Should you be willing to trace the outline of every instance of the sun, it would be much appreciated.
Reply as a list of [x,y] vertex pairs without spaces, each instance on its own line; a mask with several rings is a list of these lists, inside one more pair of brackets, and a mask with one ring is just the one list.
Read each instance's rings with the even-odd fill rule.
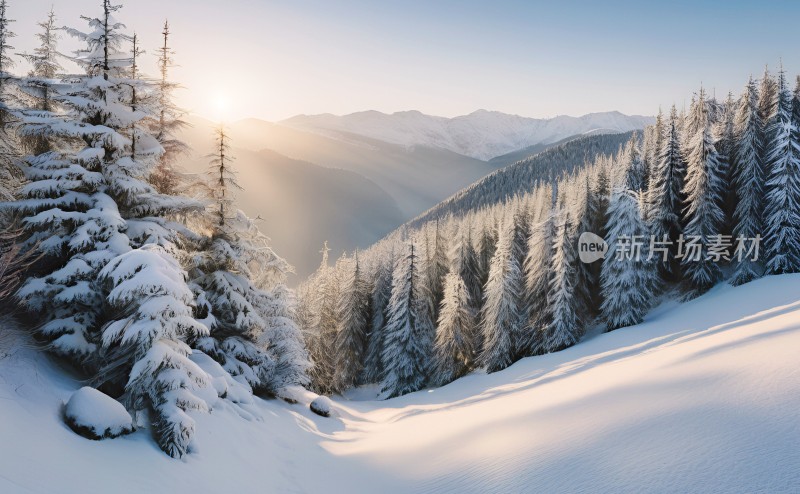
[[217,93],[215,97],[212,100],[212,106],[217,120],[222,121],[226,120],[229,116],[231,105],[229,97],[223,93]]

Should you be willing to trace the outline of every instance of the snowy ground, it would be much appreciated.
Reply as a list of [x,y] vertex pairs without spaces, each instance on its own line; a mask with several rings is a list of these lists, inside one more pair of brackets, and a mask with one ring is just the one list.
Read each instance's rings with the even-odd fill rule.
[[597,337],[557,354],[526,359],[495,375],[474,374],[441,389],[420,392],[385,402],[334,399],[339,418],[316,417],[305,406],[259,400],[249,412],[229,407],[198,416],[197,450],[184,461],[172,460],[159,451],[145,431],[98,443],[76,436],[59,419],[61,404],[83,384],[64,374],[25,343],[25,338],[6,325],[0,336],[0,492],[329,492],[800,492],[800,274],[760,280],[739,288],[720,286],[702,298],[683,304],[669,303],[655,310],[644,324]]

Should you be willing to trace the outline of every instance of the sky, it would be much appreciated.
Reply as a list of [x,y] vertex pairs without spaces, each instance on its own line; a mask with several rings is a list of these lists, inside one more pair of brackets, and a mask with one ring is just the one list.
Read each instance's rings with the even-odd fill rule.
[[[661,1],[596,0],[528,1],[418,0],[117,0],[125,5],[116,17],[137,33],[148,53],[144,69],[155,75],[155,52],[164,20],[169,18],[176,63],[172,78],[184,86],[177,96],[178,103],[193,113],[216,119],[234,120],[253,117],[275,122],[299,114],[344,114],[366,110],[390,112],[409,110],[450,117],[484,109],[540,118],[615,110],[625,113],[650,115],[673,104],[684,105],[701,84],[718,97],[741,90],[750,74],[760,76],[766,63],[775,69],[781,61],[792,78],[800,69],[797,30],[800,2],[793,0]],[[84,28],[80,15],[99,15],[102,0],[8,0],[8,11],[16,37],[10,41],[16,52],[31,51],[36,45],[35,33],[52,5],[62,25]],[[60,50],[67,54],[79,45],[65,35]]]

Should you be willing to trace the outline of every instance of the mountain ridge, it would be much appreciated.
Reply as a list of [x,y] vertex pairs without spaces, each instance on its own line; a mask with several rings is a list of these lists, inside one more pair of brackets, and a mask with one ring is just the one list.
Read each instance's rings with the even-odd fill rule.
[[538,144],[549,144],[571,136],[594,132],[620,133],[640,129],[654,122],[654,117],[638,115],[626,115],[618,111],[597,112],[579,116],[560,115],[550,118],[534,118],[481,109],[468,114],[450,118],[425,114],[416,110],[400,111],[389,114],[374,110],[370,110],[343,115],[326,114],[308,115],[298,115],[278,122],[278,124],[319,134],[336,139],[343,139],[350,133],[410,148],[424,146],[444,149],[487,162],[495,158]]

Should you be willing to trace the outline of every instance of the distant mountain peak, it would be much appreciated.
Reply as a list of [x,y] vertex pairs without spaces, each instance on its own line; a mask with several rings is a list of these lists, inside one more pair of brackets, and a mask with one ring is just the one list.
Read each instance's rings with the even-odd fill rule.
[[479,109],[469,114],[451,118],[427,115],[417,110],[400,111],[390,114],[372,110],[337,116],[328,114],[316,115],[301,115],[279,122],[284,125],[325,135],[334,138],[343,138],[353,134],[410,148],[425,147],[443,149],[485,161],[515,151],[538,144],[549,144],[567,137],[605,129],[610,133],[623,132],[640,129],[654,122],[654,117],[635,115],[626,115],[618,111],[598,112],[577,117],[564,115],[542,119],[532,118],[484,109]]

